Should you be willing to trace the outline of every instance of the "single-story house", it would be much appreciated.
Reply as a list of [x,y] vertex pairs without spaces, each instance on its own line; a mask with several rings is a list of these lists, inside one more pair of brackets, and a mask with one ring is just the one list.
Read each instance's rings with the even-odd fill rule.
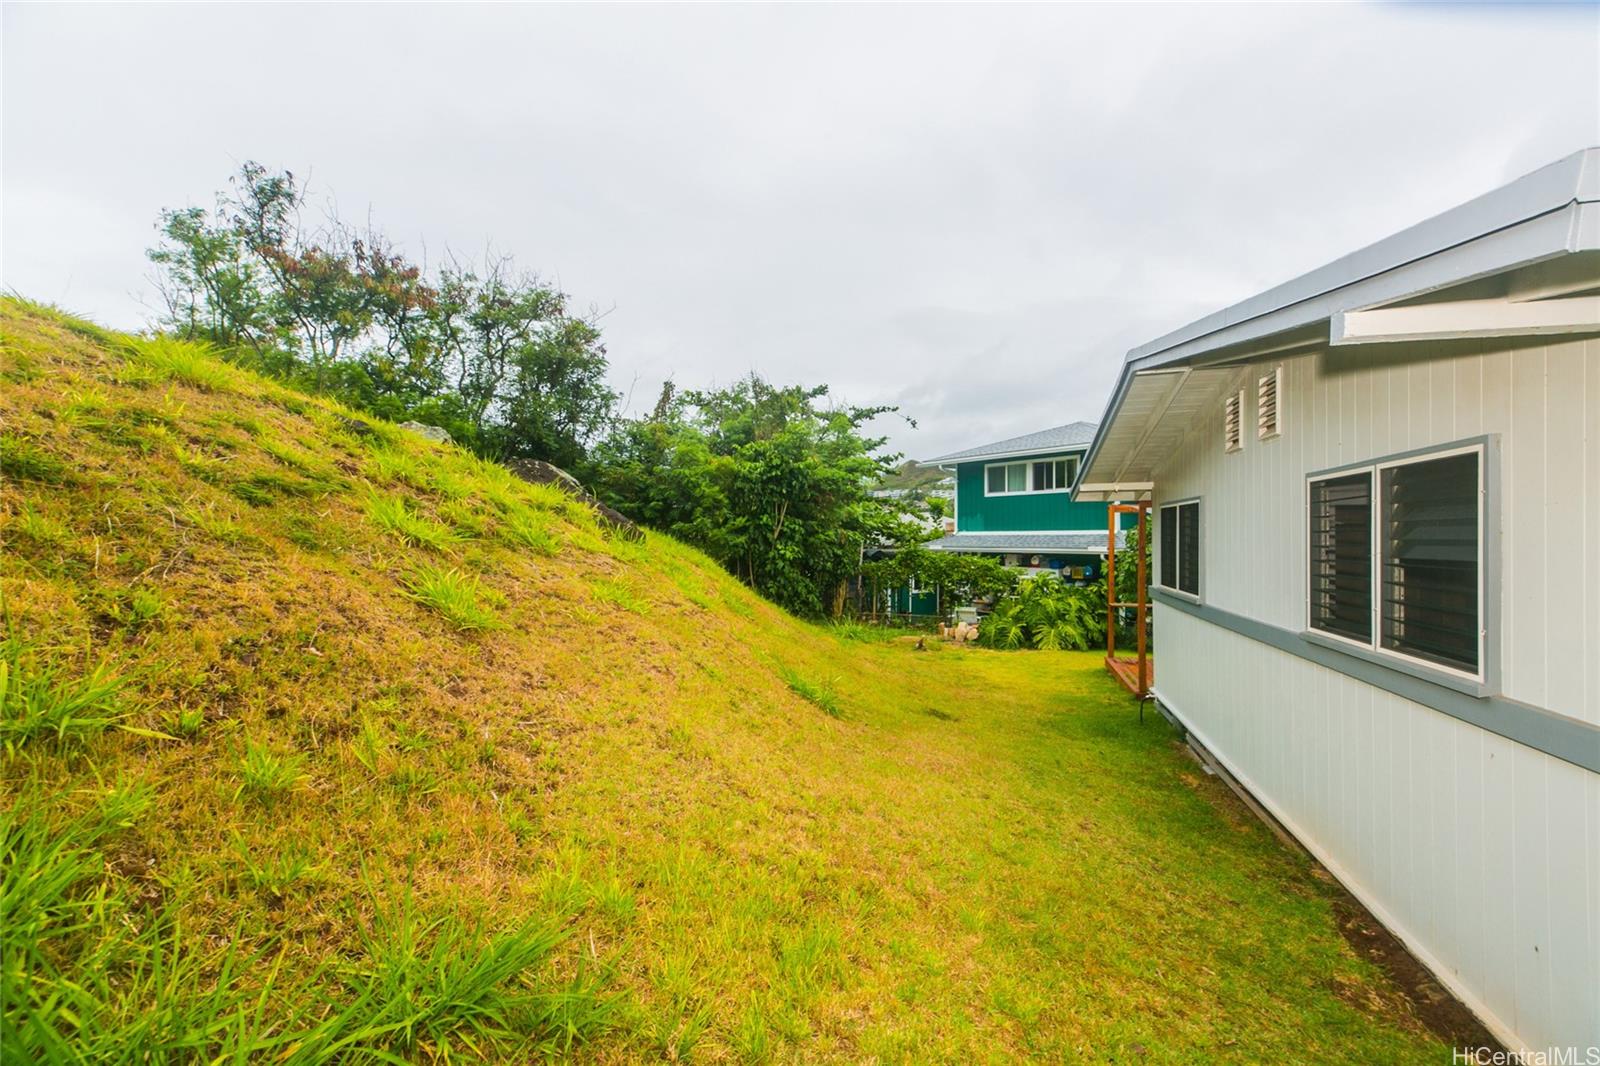
[[1511,1048],[1528,1050],[1600,1048],[1600,149],[1586,150],[1129,352],[1075,489],[1075,501],[1149,500],[1155,521],[1154,626],[1159,665],[1153,696],[1193,740],[1301,842]]

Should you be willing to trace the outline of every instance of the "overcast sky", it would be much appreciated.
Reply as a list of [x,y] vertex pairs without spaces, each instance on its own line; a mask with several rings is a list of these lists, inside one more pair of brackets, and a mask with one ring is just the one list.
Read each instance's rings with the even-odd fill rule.
[[1600,140],[1600,9],[1448,6],[1005,7],[5,6],[3,17],[3,285],[120,327],[145,325],[154,302],[144,255],[160,207],[208,203],[246,158],[304,175],[348,217],[370,216],[414,255],[495,246],[602,311],[615,385],[647,409],[664,376],[693,387],[758,371],[777,381],[826,382],[851,403],[898,403],[921,427],[882,426],[914,458],[1101,414],[1125,349]]

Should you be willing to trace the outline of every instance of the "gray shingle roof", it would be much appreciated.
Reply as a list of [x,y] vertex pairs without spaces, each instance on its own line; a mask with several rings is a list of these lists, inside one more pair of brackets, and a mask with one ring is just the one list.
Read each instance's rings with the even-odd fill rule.
[[1060,449],[1086,446],[1093,440],[1098,426],[1094,423],[1078,421],[948,454],[926,461],[931,464],[986,458],[994,458],[1037,453]]
[[[1106,533],[987,533],[971,532],[952,534],[927,544],[928,549],[941,551],[994,553],[1009,552],[1106,552]],[[1119,546],[1125,535],[1119,531]]]

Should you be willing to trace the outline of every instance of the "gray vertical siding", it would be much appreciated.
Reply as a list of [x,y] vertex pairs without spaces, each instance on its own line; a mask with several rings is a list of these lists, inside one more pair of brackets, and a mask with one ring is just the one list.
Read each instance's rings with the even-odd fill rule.
[[[1600,776],[1173,608],[1157,603],[1158,697],[1416,953],[1509,1041],[1531,1047],[1600,1045]],[[1218,676],[1251,681],[1223,685]]]
[[[1209,746],[1421,955],[1508,1038],[1530,1047],[1600,1045],[1600,775],[1176,610],[1156,608],[1160,694]],[[1497,435],[1501,451],[1499,524],[1502,624],[1488,636],[1498,647],[1504,696],[1600,725],[1600,340],[1568,341],[1509,350],[1492,340],[1478,346],[1322,352],[1283,360],[1282,437],[1266,443],[1249,436],[1241,453],[1222,453],[1221,414],[1201,422],[1156,478],[1156,502],[1202,496],[1202,569],[1206,603],[1296,632],[1304,627],[1307,561],[1304,477],[1309,472],[1486,434]],[[1256,366],[1243,377],[1253,417]]]
[[[1489,638],[1499,641],[1503,695],[1600,725],[1600,611],[1600,340],[1580,340],[1510,351],[1492,348],[1432,358],[1390,346],[1376,351],[1319,353],[1283,360],[1283,437],[1263,443],[1249,436],[1241,453],[1222,454],[1221,416],[1200,422],[1156,480],[1157,502],[1201,495],[1206,502],[1202,540],[1208,603],[1295,631],[1304,627],[1306,559],[1304,480],[1306,473],[1487,434],[1500,437],[1502,624]],[[1252,396],[1256,367],[1246,372]]]

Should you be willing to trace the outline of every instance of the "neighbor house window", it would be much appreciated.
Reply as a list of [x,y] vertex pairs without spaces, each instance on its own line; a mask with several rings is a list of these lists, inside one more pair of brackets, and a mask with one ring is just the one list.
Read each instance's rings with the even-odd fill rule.
[[1078,463],[1077,457],[1071,457],[1032,462],[1032,491],[1045,491],[1069,489],[1075,479]]
[[985,495],[994,495],[1069,491],[1076,478],[1081,457],[1074,455],[1041,460],[1006,462],[986,465],[984,475]]
[[1190,501],[1162,506],[1159,514],[1160,536],[1160,560],[1158,583],[1163,587],[1195,596],[1199,595],[1199,572],[1200,562],[1199,539],[1199,501]]
[[988,495],[1027,492],[1027,480],[1028,464],[1024,462],[992,465],[986,468],[986,490]]
[[1377,463],[1369,467],[1309,481],[1310,535],[1310,628],[1381,651],[1476,676],[1482,676],[1483,522],[1483,452],[1479,446]]

